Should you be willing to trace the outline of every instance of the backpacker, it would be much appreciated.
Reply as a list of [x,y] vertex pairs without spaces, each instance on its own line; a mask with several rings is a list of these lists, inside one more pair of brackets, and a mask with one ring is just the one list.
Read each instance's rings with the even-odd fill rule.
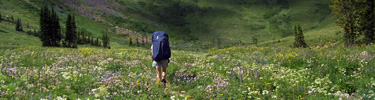
[[169,44],[168,36],[165,32],[161,31],[157,31],[155,32],[154,32],[152,36],[153,52],[153,56],[152,56],[155,61],[159,61],[169,59],[171,56],[171,52]]

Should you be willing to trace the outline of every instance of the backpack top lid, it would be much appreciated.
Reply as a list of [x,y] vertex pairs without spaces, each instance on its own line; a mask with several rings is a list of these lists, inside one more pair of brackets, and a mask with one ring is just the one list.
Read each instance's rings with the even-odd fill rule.
[[163,31],[155,31],[152,36],[152,42],[158,42],[164,39],[168,40],[168,35]]
[[154,32],[152,36],[153,54],[153,58],[155,61],[159,61],[170,58],[171,54],[169,44],[168,36],[165,32],[161,31],[157,31],[155,32]]

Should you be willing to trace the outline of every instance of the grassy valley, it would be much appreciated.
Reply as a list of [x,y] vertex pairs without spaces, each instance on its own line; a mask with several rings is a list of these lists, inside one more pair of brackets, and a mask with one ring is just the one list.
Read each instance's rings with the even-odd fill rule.
[[[193,100],[212,99],[251,99],[261,100],[276,99],[286,100],[295,99],[321,100],[350,99],[374,99],[375,93],[374,67],[375,47],[373,43],[362,45],[344,46],[343,34],[337,33],[344,30],[335,23],[338,18],[328,6],[334,4],[329,0],[0,0],[0,14],[3,19],[0,23],[0,99],[55,99],[59,100],[72,99],[78,100],[83,99],[177,99]],[[78,45],[78,48],[49,47],[42,47],[42,41],[37,36],[40,29],[40,8],[47,4],[49,9],[55,9],[59,18],[62,34],[66,30],[65,26],[69,13],[75,16],[77,31],[100,38],[105,34],[109,35],[111,49],[86,44]],[[159,30],[166,31],[170,38],[172,54],[167,70],[167,83],[164,87],[156,77],[156,72],[150,57],[151,34]],[[308,48],[295,48],[294,26],[301,25]],[[15,31],[17,18],[22,20],[23,31]],[[257,39],[257,46],[255,46],[253,38]],[[363,36],[356,39],[361,40]],[[129,45],[130,41],[134,45]]]
[[[40,11],[38,10],[40,5],[51,5],[57,10],[61,20],[61,25],[64,30],[64,21],[69,13],[77,15],[77,26],[80,30],[84,30],[92,34],[96,37],[100,37],[104,33],[109,33],[112,41],[114,45],[125,45],[129,44],[129,38],[132,38],[134,43],[137,37],[141,43],[140,37],[149,41],[151,33],[157,30],[163,30],[170,33],[173,45],[177,48],[182,47],[179,49],[194,47],[194,48],[209,47],[216,44],[218,40],[222,41],[222,45],[229,46],[240,42],[246,44],[252,45],[251,37],[257,37],[260,43],[271,45],[280,42],[286,45],[290,43],[293,39],[293,26],[300,24],[305,32],[308,41],[313,41],[309,43],[314,45],[316,38],[322,37],[335,38],[335,31],[339,31],[334,22],[336,18],[328,7],[331,1],[325,0],[318,1],[314,0],[306,1],[290,0],[285,3],[268,3],[257,1],[246,3],[242,3],[238,1],[217,0],[209,1],[202,0],[196,2],[183,0],[179,1],[168,0],[164,1],[127,1],[123,0],[109,1],[93,0],[71,1],[50,1],[29,0],[25,1],[2,1],[3,6],[1,12],[9,17],[22,18],[24,26],[28,24],[33,28],[25,28],[28,30],[38,29],[39,19],[38,15]],[[323,30],[332,30],[332,32],[318,32]],[[12,30],[12,28],[3,28],[3,30]],[[326,43],[326,39],[318,39]],[[177,14],[173,15],[173,12],[182,12]],[[171,10],[174,6],[177,10]],[[162,19],[167,17],[169,20]]]

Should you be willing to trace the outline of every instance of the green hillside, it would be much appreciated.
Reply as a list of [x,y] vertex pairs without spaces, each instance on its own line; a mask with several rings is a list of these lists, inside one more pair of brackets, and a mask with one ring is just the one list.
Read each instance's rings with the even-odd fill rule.
[[[340,100],[344,99],[353,100],[372,100],[375,96],[375,73],[375,46],[374,35],[375,1],[371,0],[0,0],[0,100],[23,100],[27,99],[56,100],[108,100],[123,100],[132,99],[148,100],[161,99],[182,100],[285,100]],[[165,44],[160,45],[159,50],[150,50],[152,32],[160,30],[166,31],[170,37],[171,57],[157,62],[150,55],[158,57],[165,56]],[[158,67],[163,67],[163,78],[157,77],[159,72]],[[66,38],[58,33],[60,30],[62,34],[67,33]],[[101,37],[103,46],[98,45]],[[56,26],[59,21],[61,30]],[[167,68],[163,61],[168,61]],[[19,24],[21,19],[22,29]]]
[[[173,47],[183,48],[211,46],[215,45],[218,40],[222,41],[221,44],[225,46],[229,46],[237,43],[252,44],[251,37],[257,37],[260,44],[269,45],[275,44],[290,45],[293,39],[292,35],[293,33],[292,26],[300,24],[305,32],[306,37],[308,44],[318,44],[327,42],[326,38],[330,39],[336,37],[334,34],[340,29],[333,23],[336,18],[328,7],[332,3],[328,0],[265,0],[267,1],[259,0],[248,1],[238,0],[198,0],[194,1],[186,0],[165,0],[159,1],[151,0],[137,0],[133,1],[125,0],[112,0],[108,1],[98,0],[81,0],[77,1],[59,0],[51,0],[47,1],[39,0],[13,0],[11,1],[0,1],[1,6],[0,11],[4,18],[21,18],[24,26],[29,25],[24,31],[39,30],[39,10],[41,5],[49,5],[57,10],[60,20],[61,26],[64,30],[67,14],[74,14],[77,18],[77,25],[79,30],[84,30],[92,34],[96,37],[100,37],[104,33],[109,33],[112,44],[117,47],[121,47],[129,43],[129,38],[133,38],[133,44],[138,36],[140,42],[142,42],[142,38],[149,41],[150,36],[153,31],[162,30],[168,32],[170,35]],[[13,38],[23,32],[15,32],[10,22],[1,22],[1,33]],[[15,45],[30,45],[21,41],[17,41],[18,43],[5,45],[3,42],[2,46]],[[38,38],[26,38],[32,41],[38,41]],[[32,45],[37,45],[41,42],[33,42]]]
[[[306,35],[310,34],[314,36],[314,31],[324,30],[326,28],[333,26],[335,26],[334,21],[335,17],[331,15],[331,10],[327,7],[330,3],[329,0],[290,0],[288,6],[289,7],[282,7],[278,4],[270,5],[259,3],[240,5],[225,2],[219,3],[202,3],[199,5],[205,6],[212,9],[224,9],[228,10],[226,14],[221,11],[216,12],[213,10],[209,10],[209,15],[208,15],[200,20],[194,20],[197,22],[203,22],[207,24],[209,30],[208,33],[203,33],[200,26],[192,25],[191,26],[194,30],[191,32],[198,37],[202,37],[201,40],[205,39],[220,38],[228,41],[229,42],[236,42],[240,40],[243,42],[251,43],[251,37],[256,36],[260,42],[274,40],[278,40],[293,35],[292,27],[295,25],[300,24],[306,32]],[[332,32],[325,34],[319,34],[324,36],[332,33]],[[208,34],[202,36],[203,34]],[[337,29],[336,27],[333,29]]]

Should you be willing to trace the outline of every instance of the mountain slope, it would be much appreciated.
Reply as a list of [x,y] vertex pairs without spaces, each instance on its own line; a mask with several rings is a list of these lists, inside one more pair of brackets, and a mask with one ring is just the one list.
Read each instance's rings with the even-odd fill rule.
[[[257,37],[259,42],[266,45],[278,44],[279,39],[282,44],[289,45],[293,39],[293,33],[292,26],[300,24],[304,30],[308,44],[320,43],[321,37],[334,38],[336,31],[340,30],[334,23],[336,17],[331,14],[331,10],[327,6],[331,4],[329,0],[256,0],[249,1],[239,0],[162,0],[158,1],[152,0],[65,0],[16,0],[14,1],[0,1],[0,12],[4,16],[12,16],[19,17],[31,27],[25,28],[26,31],[30,30],[39,29],[39,7],[43,5],[50,5],[56,9],[61,20],[61,26],[64,27],[64,22],[68,14],[75,14],[77,18],[77,25],[80,30],[84,30],[92,34],[96,37],[101,37],[101,33],[109,33],[112,44],[120,47],[129,43],[129,37],[134,41],[137,37],[139,42],[145,40],[150,43],[150,36],[153,31],[163,30],[169,33],[173,47],[189,48],[194,47],[203,47],[209,45],[214,44],[219,40],[225,46],[229,46],[234,43],[239,43],[252,44],[251,37]],[[13,27],[1,27],[1,30],[10,31]],[[1,24],[7,26],[6,22]],[[37,39],[32,40],[37,42]]]

